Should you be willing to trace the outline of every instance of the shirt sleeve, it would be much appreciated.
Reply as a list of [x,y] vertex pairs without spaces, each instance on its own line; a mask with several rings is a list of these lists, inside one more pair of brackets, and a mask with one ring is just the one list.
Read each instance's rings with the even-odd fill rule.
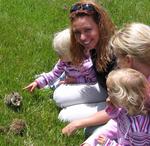
[[106,111],[110,117],[112,119],[116,119],[120,113],[121,109],[122,108],[117,108],[111,105],[108,105],[105,110],[106,110]]
[[42,75],[38,78],[36,80],[37,83],[39,88],[42,88],[48,84],[53,84],[56,80],[57,79],[60,77],[65,70],[65,63],[59,60],[52,70],[50,72],[41,74]]
[[89,58],[85,58],[82,65],[79,66],[79,70],[77,71],[74,66],[75,73],[78,72],[75,77],[76,79],[76,83],[96,83],[97,81],[95,70],[94,70],[92,61],[90,57]]

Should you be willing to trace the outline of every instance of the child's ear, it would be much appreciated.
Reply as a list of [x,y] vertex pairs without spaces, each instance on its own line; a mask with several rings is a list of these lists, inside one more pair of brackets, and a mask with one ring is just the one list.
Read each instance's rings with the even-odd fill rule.
[[126,62],[128,67],[131,68],[132,68],[133,64],[133,57],[130,55],[126,55]]

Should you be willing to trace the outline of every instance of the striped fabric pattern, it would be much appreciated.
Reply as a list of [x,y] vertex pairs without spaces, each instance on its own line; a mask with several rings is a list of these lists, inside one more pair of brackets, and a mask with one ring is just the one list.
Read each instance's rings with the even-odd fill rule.
[[91,58],[88,58],[84,60],[83,64],[77,67],[70,64],[71,63],[60,61],[62,60],[58,60],[57,64],[54,67],[51,71],[47,73],[43,73],[40,77],[36,79],[37,84],[38,82],[38,87],[41,88],[49,84],[53,84],[65,71],[65,75],[70,77],[74,77],[76,79],[76,83],[97,83],[96,74],[94,70],[93,65]]
[[150,114],[146,115],[143,115],[129,116],[124,109],[120,108],[117,108],[109,106],[106,109],[107,113],[109,114],[112,119],[116,120],[117,124],[118,132],[118,142],[108,139],[106,141],[104,145],[105,146],[150,146]]

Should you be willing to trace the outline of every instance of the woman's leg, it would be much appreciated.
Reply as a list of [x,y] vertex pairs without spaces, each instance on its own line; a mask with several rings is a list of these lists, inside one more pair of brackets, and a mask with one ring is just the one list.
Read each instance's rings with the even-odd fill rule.
[[64,108],[62,107],[66,107],[79,104],[90,103],[97,103],[102,102],[106,100],[107,93],[105,89],[101,87],[98,86],[98,83],[97,83],[93,85],[89,84],[65,84],[61,85],[57,88],[55,89],[54,93],[53,98],[58,106]]
[[59,114],[58,118],[61,120],[66,122],[66,121],[70,122],[78,119],[86,118],[92,115],[98,111],[104,109],[106,105],[106,102],[102,102],[100,103],[96,103],[84,104],[80,104],[67,107],[62,109]]

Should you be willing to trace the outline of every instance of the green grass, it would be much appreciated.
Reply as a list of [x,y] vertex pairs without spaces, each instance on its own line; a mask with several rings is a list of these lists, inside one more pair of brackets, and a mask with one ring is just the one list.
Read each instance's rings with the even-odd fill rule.
[[[54,33],[63,29],[69,26],[68,13],[69,15],[69,8],[76,0],[0,0],[0,109],[0,125],[9,125],[14,118],[21,118],[26,120],[27,124],[27,132],[24,137],[16,136],[9,134],[0,134],[0,146],[31,146],[33,143],[33,146],[77,146],[82,142],[84,137],[82,130],[78,131],[76,135],[68,137],[61,134],[61,130],[65,123],[60,122],[57,118],[59,111],[52,99],[53,90],[37,90],[32,94],[31,94],[21,89],[34,80],[34,75],[43,72],[48,72],[52,68],[56,61],[57,57],[52,47],[51,43]],[[150,0],[101,0],[101,2],[108,12],[117,26],[120,27],[127,22],[142,22],[146,24],[150,24]],[[20,112],[15,112],[7,108],[4,104],[4,96],[13,91],[18,91],[23,97],[23,107]],[[68,9],[66,11],[62,8],[66,5]]]

